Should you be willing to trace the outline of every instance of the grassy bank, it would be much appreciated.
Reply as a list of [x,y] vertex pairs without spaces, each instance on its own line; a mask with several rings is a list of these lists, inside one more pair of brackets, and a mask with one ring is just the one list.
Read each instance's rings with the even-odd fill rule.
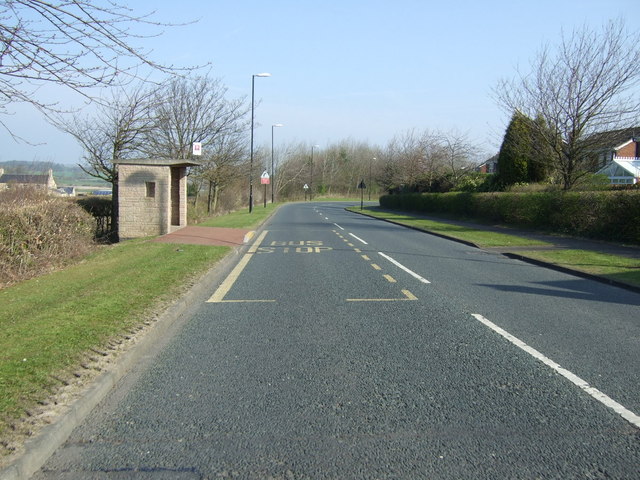
[[349,210],[363,213],[375,217],[472,243],[482,247],[519,247],[518,253],[524,256],[554,264],[560,266],[634,285],[640,286],[640,265],[637,259],[583,250],[526,250],[527,246],[536,247],[552,245],[541,241],[509,234],[494,232],[416,217],[410,213],[383,211],[373,208],[366,208],[362,211],[354,207]]
[[228,252],[229,247],[211,247],[155,243],[148,240],[137,240],[103,248],[80,263],[62,270],[27,281],[0,291],[0,367],[0,435],[4,436],[12,422],[25,415],[25,410],[44,401],[83,359],[89,350],[102,350],[110,340],[140,324],[154,307],[179,295],[189,280],[205,272]]

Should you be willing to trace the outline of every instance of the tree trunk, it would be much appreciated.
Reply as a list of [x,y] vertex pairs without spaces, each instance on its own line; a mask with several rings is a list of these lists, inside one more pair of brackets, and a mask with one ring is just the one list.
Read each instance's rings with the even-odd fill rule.
[[213,212],[215,213],[217,209],[218,200],[219,196],[219,189],[216,183],[216,185],[214,188],[214,193],[213,208]]
[[111,241],[115,243],[119,241],[119,193],[117,174],[116,174],[112,183],[112,202],[111,221],[110,232],[108,233],[108,237]]

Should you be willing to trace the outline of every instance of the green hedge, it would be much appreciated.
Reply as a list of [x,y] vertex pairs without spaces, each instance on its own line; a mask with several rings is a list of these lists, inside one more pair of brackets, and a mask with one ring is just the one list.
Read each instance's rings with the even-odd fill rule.
[[112,224],[111,226],[113,206],[111,196],[88,196],[86,197],[80,197],[76,199],[77,204],[94,217],[96,223],[95,234],[94,234],[97,239],[110,239],[114,233]]
[[429,214],[442,214],[532,228],[579,236],[640,244],[640,191],[588,191],[583,192],[479,193],[407,194],[382,196],[379,203],[383,208],[419,212]]

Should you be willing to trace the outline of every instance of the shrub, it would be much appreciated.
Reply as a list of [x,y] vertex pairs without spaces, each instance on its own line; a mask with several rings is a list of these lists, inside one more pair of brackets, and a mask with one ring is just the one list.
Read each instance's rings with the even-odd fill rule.
[[44,191],[32,188],[16,187],[0,192],[0,202],[3,206],[0,210],[0,288],[24,279],[32,277],[64,264],[89,252],[93,245],[93,219],[72,201],[68,199],[50,196]]
[[95,220],[95,238],[103,240],[117,240],[112,237],[114,233],[111,222],[112,221],[113,203],[111,196],[88,196],[84,197],[79,197],[76,201],[78,205],[88,213],[92,215]]
[[544,191],[524,193],[516,192],[425,194],[395,195],[385,195],[380,198],[380,205],[384,208],[442,214],[534,228],[580,236],[640,244],[640,190],[622,190],[620,191]]

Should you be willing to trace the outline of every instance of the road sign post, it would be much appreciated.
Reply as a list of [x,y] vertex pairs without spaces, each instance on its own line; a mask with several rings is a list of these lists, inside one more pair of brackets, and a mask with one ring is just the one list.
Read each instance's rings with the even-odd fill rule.
[[303,187],[304,192],[305,196],[305,202],[307,199],[307,192],[309,189],[309,188],[308,184],[305,183]]
[[364,189],[366,189],[366,183],[365,185],[363,178],[358,185],[358,189],[360,189],[361,193],[361,210],[363,210],[363,203],[364,193]]
[[261,178],[261,182],[264,186],[264,208],[266,208],[267,198],[267,187],[270,183],[270,177],[267,171],[266,170],[262,173]]

